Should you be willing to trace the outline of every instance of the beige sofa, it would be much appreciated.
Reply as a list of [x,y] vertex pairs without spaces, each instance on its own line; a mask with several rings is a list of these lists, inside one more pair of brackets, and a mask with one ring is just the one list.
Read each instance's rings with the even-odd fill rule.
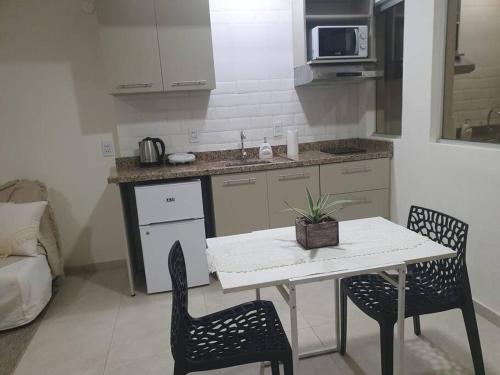
[[[17,256],[10,256],[6,258],[0,258],[0,330],[11,329],[29,323],[38,316],[50,300],[52,293],[52,280],[57,277],[63,275],[63,264],[61,256],[57,230],[51,208],[48,205],[40,223],[39,246],[43,255],[29,257]],[[0,202],[22,203],[48,200],[47,188],[39,181],[16,180],[0,186]]]

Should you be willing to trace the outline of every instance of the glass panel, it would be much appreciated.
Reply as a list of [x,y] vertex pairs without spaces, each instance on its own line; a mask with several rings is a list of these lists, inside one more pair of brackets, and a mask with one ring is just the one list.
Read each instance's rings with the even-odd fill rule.
[[402,107],[403,60],[404,26],[404,2],[401,2],[396,5],[389,8],[380,13],[377,17],[377,52],[379,59],[379,64],[384,70],[384,78],[377,81],[377,122],[376,131],[378,134],[397,135],[401,135]]
[[350,28],[324,28],[319,30],[319,48],[321,57],[338,56],[351,56],[355,54],[356,50],[356,34],[354,29]]
[[498,16],[500,12],[500,0],[449,0],[448,16],[447,45],[443,130],[443,138],[477,142],[500,143],[500,45],[498,41],[500,37],[500,24]]

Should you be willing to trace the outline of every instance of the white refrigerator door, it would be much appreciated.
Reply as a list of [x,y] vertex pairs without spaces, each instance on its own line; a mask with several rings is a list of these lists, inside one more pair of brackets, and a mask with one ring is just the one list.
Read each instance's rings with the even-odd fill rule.
[[186,262],[188,285],[190,287],[209,284],[209,275],[206,254],[206,243],[204,219],[175,222],[145,226],[141,226],[140,230],[145,270],[147,293],[155,293],[169,291],[172,289],[171,281],[168,266],[168,258],[170,250],[175,241],[179,240],[181,244]]
[[202,218],[204,217],[202,197],[201,180],[194,180],[185,182],[155,185],[139,186],[135,187],[136,200],[138,213],[139,225],[149,225],[151,224]]

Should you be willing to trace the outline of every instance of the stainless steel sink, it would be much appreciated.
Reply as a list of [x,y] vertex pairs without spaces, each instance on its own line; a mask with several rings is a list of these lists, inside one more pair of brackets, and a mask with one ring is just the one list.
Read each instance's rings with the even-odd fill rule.
[[265,160],[235,160],[231,161],[225,162],[225,167],[244,166],[258,165],[267,164],[271,163],[271,161]]

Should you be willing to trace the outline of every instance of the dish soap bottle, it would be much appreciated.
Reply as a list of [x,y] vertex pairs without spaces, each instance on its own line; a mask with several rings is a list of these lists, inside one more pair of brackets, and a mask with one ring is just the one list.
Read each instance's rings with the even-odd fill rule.
[[273,157],[273,151],[271,145],[267,142],[267,138],[265,136],[264,141],[265,142],[260,145],[259,154],[259,159],[263,160],[272,159]]

